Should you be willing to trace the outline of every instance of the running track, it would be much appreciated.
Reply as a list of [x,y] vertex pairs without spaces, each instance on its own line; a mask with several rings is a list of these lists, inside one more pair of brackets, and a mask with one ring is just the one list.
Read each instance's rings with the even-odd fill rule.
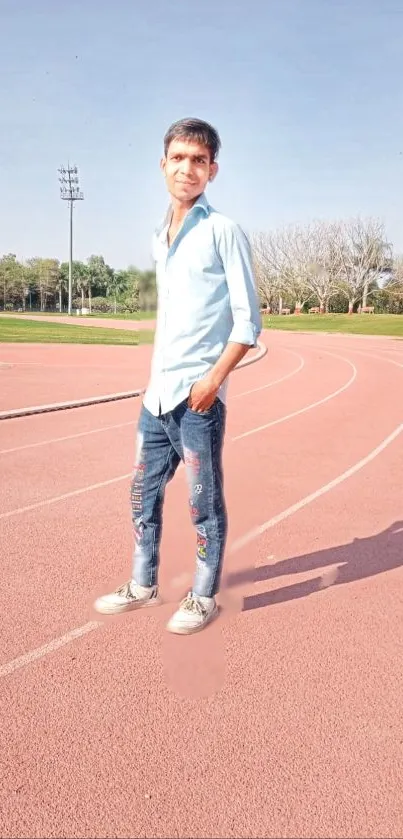
[[[183,471],[179,471],[167,494],[160,583],[166,603],[160,608],[102,621],[90,608],[94,597],[128,577],[131,548],[129,484],[140,399],[0,422],[2,588],[0,592],[1,626],[1,734],[0,835],[12,837],[401,837],[403,833],[402,691],[403,523],[402,498],[403,409],[403,347],[398,341],[272,332],[262,336],[270,350],[262,361],[233,374],[230,390],[226,460],[226,484],[231,523],[220,620],[192,639],[167,635],[163,625],[191,580],[193,543]],[[101,384],[95,354],[107,348],[83,348],[81,371],[69,372],[79,349],[23,348],[0,347],[1,382],[19,373],[18,404],[31,404],[33,375],[39,376],[44,400],[77,394],[83,380],[98,393],[114,382],[113,367]],[[116,391],[145,384],[150,348],[111,348],[121,352]],[[135,357],[143,378],[135,381],[123,350]],[[63,364],[67,378],[62,386],[53,368]],[[18,406],[8,385],[7,408]]]

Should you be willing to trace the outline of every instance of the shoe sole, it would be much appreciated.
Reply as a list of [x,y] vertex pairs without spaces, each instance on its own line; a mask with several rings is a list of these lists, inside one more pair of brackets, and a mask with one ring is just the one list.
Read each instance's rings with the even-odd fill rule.
[[177,627],[171,626],[167,623],[166,630],[173,634],[186,635],[194,634],[202,630],[218,616],[220,611],[220,607],[216,605],[215,609],[212,611],[203,623],[191,628],[187,627]]
[[119,606],[114,606],[97,602],[94,604],[94,608],[98,613],[107,615],[116,614],[121,614],[125,612],[134,611],[139,609],[161,605],[161,600],[158,596],[145,601],[139,601]]

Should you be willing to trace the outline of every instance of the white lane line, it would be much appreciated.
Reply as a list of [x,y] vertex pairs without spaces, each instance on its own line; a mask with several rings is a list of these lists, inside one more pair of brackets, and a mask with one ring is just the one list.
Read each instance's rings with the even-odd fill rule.
[[258,537],[269,529],[275,526],[333,489],[358,472],[366,466],[380,454],[400,435],[403,430],[403,422],[397,428],[380,443],[377,447],[351,467],[329,482],[277,515],[258,526],[252,529],[242,537],[234,542],[229,553],[235,553]]
[[[104,432],[133,425],[135,425],[135,421],[128,421],[124,423],[114,424],[70,435],[67,435],[56,438],[51,438],[46,440],[0,450],[0,456],[26,450],[32,448],[36,448],[55,443],[63,442],[81,437]],[[234,395],[230,396],[229,399],[235,399],[273,386],[292,377],[300,371],[304,365],[304,360],[300,354],[290,350],[285,350],[301,359],[299,366],[288,374],[263,386]]]
[[0,514],[0,520],[9,518],[13,516],[29,512],[33,510],[59,502],[85,493],[91,491],[108,486],[113,484],[130,478],[132,473],[128,473],[102,482],[97,483],[57,496],[51,497],[35,503]]
[[[61,495],[48,498],[24,507],[14,509],[0,514],[0,520],[8,518],[35,510],[97,489],[131,478],[132,473],[128,473],[105,481],[96,483]],[[347,362],[353,369],[353,375],[345,385],[322,399],[295,412],[286,416],[232,438],[230,442],[235,442],[244,437],[261,431],[306,412],[334,398],[349,387],[356,377],[357,371],[353,363],[341,356],[323,350],[321,351]]]
[[383,347],[375,346],[370,348],[374,350],[378,353],[390,354],[390,353],[399,355],[399,357],[403,357],[403,341],[402,339],[402,344],[400,348]]
[[[389,353],[391,353],[397,355],[401,358],[403,357],[403,345],[402,347],[399,351],[399,349],[383,349],[382,347],[382,352]],[[379,351],[378,349],[377,347],[377,351]]]
[[[97,396],[83,398],[76,400],[70,400],[58,403],[52,403],[9,410],[0,412],[0,420],[7,420],[63,410],[73,409],[95,405],[137,397],[145,393],[145,388],[132,391],[115,393]],[[248,365],[255,363],[265,356],[267,352],[267,346],[261,342],[258,342],[258,352],[249,359],[245,358],[234,368],[236,370]]]
[[45,656],[70,643],[76,639],[85,635],[95,630],[101,626],[101,622],[92,621],[78,628],[72,630],[60,637],[53,640],[39,648],[33,650],[5,664],[0,666],[0,677],[4,677],[10,675],[20,668],[25,667],[32,662]]
[[[31,366],[42,367],[48,369],[73,369],[82,370],[81,366],[76,364],[64,364],[50,365],[43,362],[17,361],[0,361],[0,367]],[[235,369],[237,370],[256,362],[260,360],[267,354],[268,350],[267,346],[261,341],[257,341],[257,347],[258,351],[250,357],[247,356],[239,362]],[[104,365],[91,365],[85,370],[114,369],[114,364],[106,364]],[[29,346],[38,346],[30,344]],[[115,345],[107,345],[110,347]]]
[[[330,491],[361,470],[386,449],[399,435],[403,430],[403,422],[375,448],[351,467],[332,480],[315,491],[265,522],[249,531],[242,537],[234,542],[229,550],[231,554],[237,552],[260,536],[269,529],[279,524]],[[46,655],[82,636],[102,626],[103,622],[90,622],[80,627],[72,630],[61,637],[57,638],[45,645],[0,666],[0,678],[9,675],[16,670],[29,664],[33,661]]]
[[28,444],[21,446],[0,450],[0,455],[8,454],[23,450],[45,446],[52,443],[56,443],[74,439],[81,437],[116,429],[132,425],[134,425],[134,420],[97,428],[74,434],[68,435]]
[[[399,363],[399,362],[392,359],[371,353],[367,351],[360,350],[353,347],[349,347],[347,351],[363,356],[366,358],[371,358],[375,360],[383,362],[403,369],[403,363]],[[314,345],[306,345],[306,347],[311,349],[315,349]],[[328,353],[328,350],[321,349],[321,351]],[[377,350],[378,352],[381,350]]]
[[305,366],[305,361],[303,357],[298,353],[290,350],[285,350],[299,358],[299,365],[293,370],[287,374],[266,384],[231,396],[230,399],[234,399],[242,397],[262,390],[267,389],[273,386],[289,379],[298,373]]
[[11,367],[18,366],[36,366],[41,367],[48,366],[49,368],[49,365],[44,365],[43,363],[35,362],[23,362],[13,361],[11,362],[0,362],[0,367],[3,363],[4,364]]
[[357,370],[354,364],[344,357],[322,350],[324,352],[335,357],[343,360],[352,368],[353,372],[349,380],[340,388],[321,399],[285,416],[245,432],[232,438],[232,442],[240,440],[279,424],[295,417],[303,414],[333,399],[349,388],[353,383],[357,376]]
[[389,358],[384,358],[381,356],[359,350],[354,349],[352,351],[364,356],[370,358],[391,364],[398,367],[403,369],[403,364]]

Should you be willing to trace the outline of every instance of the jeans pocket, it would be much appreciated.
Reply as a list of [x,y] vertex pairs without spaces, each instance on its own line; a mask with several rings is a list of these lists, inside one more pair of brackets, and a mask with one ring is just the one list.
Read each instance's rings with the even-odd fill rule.
[[205,411],[197,411],[191,408],[189,404],[189,396],[186,402],[186,406],[188,411],[192,414],[196,416],[210,416],[216,408],[218,398],[217,396],[210,408]]

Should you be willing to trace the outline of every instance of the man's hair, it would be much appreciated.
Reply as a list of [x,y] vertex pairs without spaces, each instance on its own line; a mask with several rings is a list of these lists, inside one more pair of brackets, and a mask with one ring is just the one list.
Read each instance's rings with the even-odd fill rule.
[[180,139],[187,141],[194,141],[206,146],[209,150],[210,154],[210,161],[215,162],[221,145],[221,141],[218,133],[215,128],[208,123],[195,118],[186,118],[173,123],[169,128],[164,137],[164,154],[167,155],[169,146],[172,141]]

